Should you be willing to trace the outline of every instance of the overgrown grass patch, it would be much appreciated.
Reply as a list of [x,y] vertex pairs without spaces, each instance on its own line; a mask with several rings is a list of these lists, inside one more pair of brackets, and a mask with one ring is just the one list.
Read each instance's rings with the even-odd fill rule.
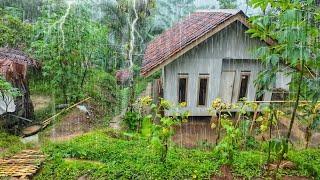
[[[166,163],[161,163],[159,155],[151,146],[147,140],[141,139],[134,137],[126,137],[125,135],[108,130],[99,130],[84,135],[67,142],[59,143],[47,143],[42,150],[51,157],[46,163],[42,171],[37,177],[37,179],[50,179],[54,178],[61,179],[76,179],[84,175],[94,179],[190,179],[195,178],[204,179],[208,179],[219,172],[222,162],[219,154],[215,154],[210,151],[185,149],[173,146],[170,149]],[[246,178],[261,177],[263,173],[263,167],[267,160],[267,153],[259,151],[240,151],[234,155],[232,167],[234,175]],[[296,163],[297,167],[295,170],[280,170],[281,174],[309,176],[318,177],[319,169],[319,154],[320,150],[307,150],[305,151],[290,151],[287,159]]]
[[[218,171],[220,164],[214,162],[216,161],[212,153],[196,150],[189,150],[178,148],[172,148],[169,153],[167,163],[164,164],[160,162],[158,154],[149,145],[148,141],[139,139],[125,140],[126,139],[112,138],[103,131],[96,131],[64,143],[51,143],[47,144],[44,150],[50,157],[75,158],[85,160],[99,161],[104,163],[106,173],[100,173],[93,169],[90,176],[97,176],[94,174],[99,174],[105,178],[125,178],[152,179],[163,178],[167,179],[178,178],[188,178],[192,177],[207,178]],[[72,168],[82,168],[77,165],[73,165],[63,161],[61,166],[72,166]],[[38,177],[47,177],[45,169]],[[60,167],[56,170],[67,171],[62,167]],[[82,175],[80,170],[78,176]]]
[[29,146],[24,144],[20,141],[19,137],[5,133],[0,131],[0,157],[6,157],[14,154],[26,148]]
[[307,176],[318,177],[316,178],[320,179],[320,149],[305,149],[307,150],[302,150],[290,151],[288,154],[288,159],[295,163],[297,166],[297,170],[299,173],[300,174]]

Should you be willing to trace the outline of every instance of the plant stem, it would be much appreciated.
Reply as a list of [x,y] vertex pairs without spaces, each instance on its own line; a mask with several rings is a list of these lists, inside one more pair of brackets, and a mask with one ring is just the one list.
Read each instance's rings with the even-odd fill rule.
[[218,123],[217,132],[216,145],[217,145],[220,138],[221,124],[221,111],[219,111],[218,114]]
[[253,118],[249,132],[250,135],[252,135],[252,133],[255,122],[256,119],[258,114],[258,110],[260,105],[258,105],[254,112]]
[[269,165],[271,162],[271,147],[272,131],[272,126],[273,112],[272,114],[273,109],[273,105],[270,106],[271,110],[271,113],[269,119],[269,139],[268,148],[268,152],[267,167],[268,167],[267,171],[269,174]]
[[[296,113],[297,113],[297,109],[299,104],[301,91],[301,87],[303,78],[303,71],[301,68],[300,75],[298,82],[298,88],[297,92],[296,99],[293,110],[290,122],[290,124],[285,141],[286,144],[284,145],[288,145],[292,130],[295,119]],[[275,175],[275,177],[277,173],[282,160],[284,159],[284,154],[287,152],[283,151],[282,152],[280,155],[279,161],[276,168]],[[302,68],[304,64],[304,63],[303,59],[302,62]]]

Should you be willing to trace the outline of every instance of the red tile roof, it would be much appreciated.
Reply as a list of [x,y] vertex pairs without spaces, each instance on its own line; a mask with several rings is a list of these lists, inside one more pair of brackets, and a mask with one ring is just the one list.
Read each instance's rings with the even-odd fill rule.
[[220,10],[216,11],[202,11],[196,12],[190,15],[183,20],[164,32],[149,43],[146,49],[142,65],[141,74],[146,76],[153,70],[164,63],[170,58],[177,53],[182,50],[186,47],[213,30],[219,25],[223,23],[232,17],[238,15],[239,13],[245,16],[242,11],[236,10]]

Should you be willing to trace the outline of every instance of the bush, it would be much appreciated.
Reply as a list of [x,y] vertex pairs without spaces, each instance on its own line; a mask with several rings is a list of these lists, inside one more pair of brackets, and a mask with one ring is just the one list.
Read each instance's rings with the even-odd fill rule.
[[133,112],[128,111],[127,113],[126,111],[125,117],[124,115],[123,121],[126,125],[127,126],[129,131],[136,131],[141,122],[141,119],[139,113],[133,111]]
[[241,151],[243,152],[236,153],[234,157],[233,168],[235,174],[239,176],[242,176],[250,178],[254,177],[258,177],[262,175],[262,169],[267,160],[267,154],[265,153],[260,152],[256,151]]
[[288,155],[288,159],[295,163],[297,165],[297,169],[299,172],[299,173],[304,175],[307,176],[317,177],[320,178],[320,149],[306,149],[308,150],[290,151],[289,151]]
[[[209,179],[214,175],[218,174],[221,166],[225,160],[220,154],[201,150],[190,150],[174,146],[170,146],[166,163],[161,163],[159,154],[150,146],[148,141],[140,138],[131,138],[130,140],[122,133],[109,130],[101,130],[92,132],[63,143],[50,143],[45,145],[43,149],[50,159],[49,159],[36,179],[76,179],[86,174],[90,179],[190,179],[194,178],[201,179]],[[250,179],[256,177],[262,177],[263,168],[267,160],[267,153],[256,151],[239,151],[234,154],[232,165],[232,170],[234,175]],[[311,149],[302,151],[289,151],[288,159],[296,164],[298,168],[291,170],[281,170],[279,174],[307,176],[312,177],[319,177],[320,157],[319,149]]]
[[114,115],[119,105],[118,104],[118,97],[119,95],[115,77],[110,74],[105,72],[101,70],[93,70],[90,74],[85,85],[85,90],[87,95],[93,98],[95,103],[102,107],[102,111],[104,112],[106,116],[111,117]]

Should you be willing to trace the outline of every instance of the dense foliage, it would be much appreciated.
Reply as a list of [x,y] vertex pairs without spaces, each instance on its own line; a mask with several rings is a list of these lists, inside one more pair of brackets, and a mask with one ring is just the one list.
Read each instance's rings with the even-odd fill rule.
[[[47,162],[36,179],[76,179],[82,176],[94,179],[208,179],[221,175],[220,167],[229,166],[235,177],[251,178],[270,177],[270,165],[276,164],[274,176],[293,175],[320,178],[320,149],[310,149],[309,144],[314,132],[320,128],[320,105],[318,101],[320,97],[320,71],[319,37],[320,9],[314,0],[279,1],[273,0],[251,0],[250,4],[255,8],[259,8],[262,13],[250,18],[252,27],[247,31],[254,38],[259,38],[269,44],[256,50],[256,55],[265,67],[256,81],[261,96],[272,89],[278,74],[282,73],[292,77],[289,100],[294,100],[293,106],[283,108],[286,112],[280,111],[278,106],[269,103],[262,107],[256,103],[249,102],[244,99],[233,105],[224,103],[221,99],[215,99],[210,109],[217,120],[211,123],[211,127],[217,134],[215,145],[210,144],[208,150],[178,148],[172,140],[176,127],[187,121],[189,113],[184,111],[185,102],[176,106],[161,98],[157,104],[149,97],[142,97],[134,104],[135,99],[144,91],[149,81],[159,78],[159,74],[148,78],[140,77],[139,73],[144,50],[148,42],[188,14],[196,10],[195,0],[119,0],[115,1],[45,0],[36,1],[4,0],[0,2],[0,47],[18,48],[29,53],[42,64],[41,74],[31,74],[30,83],[32,94],[53,95],[53,101],[41,114],[56,114],[55,103],[64,105],[76,102],[88,96],[93,97],[92,110],[102,114],[105,123],[118,114],[124,115],[122,119],[127,128],[125,133],[107,130],[103,128],[62,143],[45,142],[41,147],[48,156]],[[19,138],[0,132],[0,156],[9,155],[28,147],[20,142]],[[305,150],[297,150],[289,143],[293,126],[297,119],[305,126]],[[0,77],[0,93],[16,96],[18,92],[7,82]],[[278,120],[283,117],[287,118],[290,113],[290,125],[285,136],[280,135]],[[219,0],[219,7],[223,9],[237,8],[237,3],[233,0]],[[282,160],[292,161],[296,166],[290,169],[279,169]],[[229,111],[236,108],[240,111],[234,121]],[[258,142],[256,135],[267,134],[268,140]],[[121,72],[126,72],[126,79],[117,78]],[[172,112],[172,116],[165,115],[164,111]],[[303,105],[300,100],[311,101]]]
[[17,9],[11,8],[13,9],[7,8],[5,9],[0,6],[0,31],[1,35],[0,40],[0,47],[6,47],[4,46],[15,47],[23,47],[27,46],[28,39],[31,31],[31,26],[28,24],[22,22],[20,18],[15,14],[18,12],[14,11]]

